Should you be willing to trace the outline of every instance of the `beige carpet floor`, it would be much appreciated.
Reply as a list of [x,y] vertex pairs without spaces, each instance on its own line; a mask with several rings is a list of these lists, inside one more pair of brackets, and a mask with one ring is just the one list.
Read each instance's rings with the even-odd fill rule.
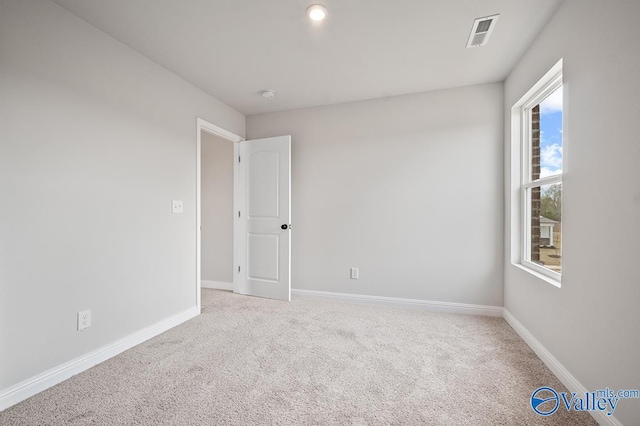
[[213,290],[203,290],[203,311],[202,315],[0,413],[0,425],[390,425],[595,425],[588,413],[569,413],[562,409],[544,419],[532,411],[529,401],[532,391],[541,386],[550,386],[559,391],[566,390],[503,319],[427,312],[417,310],[295,299],[289,303],[249,297]]

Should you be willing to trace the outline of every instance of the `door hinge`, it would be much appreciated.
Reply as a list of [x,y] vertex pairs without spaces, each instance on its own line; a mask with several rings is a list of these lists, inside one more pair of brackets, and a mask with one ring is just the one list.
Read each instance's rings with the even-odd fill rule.
[[241,211],[238,211],[238,218],[242,217],[241,216]]
[[240,273],[241,269],[240,265],[239,267],[238,265],[238,273]]
[[241,160],[241,156],[238,156],[238,161],[240,164]]

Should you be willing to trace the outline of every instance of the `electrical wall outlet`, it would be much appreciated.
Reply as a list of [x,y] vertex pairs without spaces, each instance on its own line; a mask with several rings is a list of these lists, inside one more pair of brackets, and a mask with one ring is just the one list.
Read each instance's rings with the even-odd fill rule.
[[359,279],[359,269],[357,268],[350,268],[350,278],[353,279]]
[[173,200],[172,203],[172,213],[183,213],[183,201],[179,200]]
[[77,327],[78,331],[81,331],[91,326],[91,310],[87,310],[79,312],[78,311],[77,318]]

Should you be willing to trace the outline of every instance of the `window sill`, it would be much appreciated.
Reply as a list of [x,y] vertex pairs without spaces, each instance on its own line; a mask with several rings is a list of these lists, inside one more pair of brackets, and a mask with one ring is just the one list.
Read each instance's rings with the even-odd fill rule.
[[512,263],[512,265],[524,271],[529,273],[534,276],[558,288],[561,288],[561,283],[560,281],[545,275],[521,264],[517,263]]

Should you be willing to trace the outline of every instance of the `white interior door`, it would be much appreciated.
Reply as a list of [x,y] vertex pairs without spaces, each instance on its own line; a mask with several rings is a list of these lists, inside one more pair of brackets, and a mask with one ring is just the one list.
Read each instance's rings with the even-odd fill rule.
[[236,164],[237,185],[235,190],[236,208],[236,272],[238,276],[236,282],[236,293],[290,301],[290,250],[291,246],[290,181],[290,154],[291,136],[281,136],[270,138],[245,141],[238,144],[238,158]]

